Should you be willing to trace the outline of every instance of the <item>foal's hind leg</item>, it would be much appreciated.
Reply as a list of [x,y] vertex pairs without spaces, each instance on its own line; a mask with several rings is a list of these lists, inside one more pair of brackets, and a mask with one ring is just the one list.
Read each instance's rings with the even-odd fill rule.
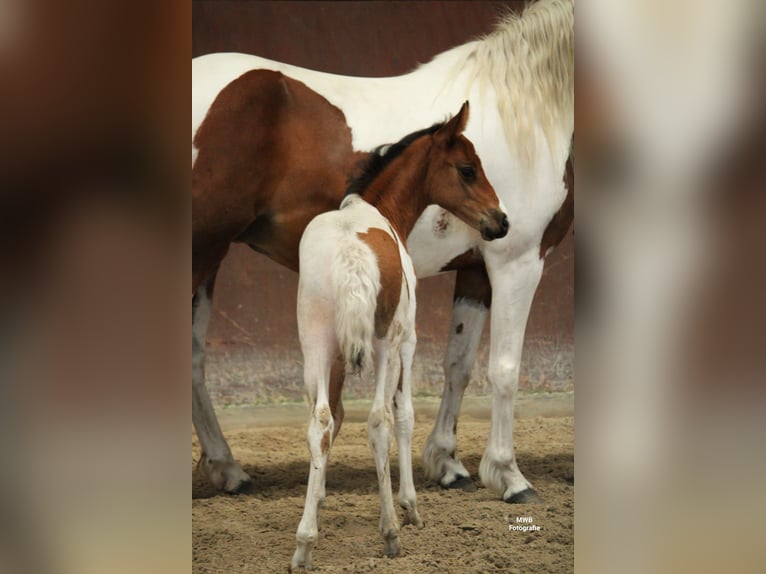
[[330,378],[329,401],[332,414],[334,420],[333,443],[340,430],[344,417],[345,413],[342,400],[342,392],[345,379],[345,362],[340,354],[336,359],[332,366]]
[[304,379],[311,410],[307,436],[311,462],[304,511],[296,533],[296,549],[292,558],[290,571],[299,572],[310,569],[312,561],[311,552],[318,539],[318,513],[325,496],[325,477],[330,448],[332,444],[334,423],[329,402],[329,380],[334,358],[337,353],[337,345],[332,329],[333,321],[319,320],[313,325],[303,326],[301,337],[304,354]]
[[375,460],[381,499],[381,507],[380,530],[384,540],[384,550],[386,555],[390,557],[397,556],[401,550],[401,544],[399,538],[399,524],[393,501],[389,462],[390,435],[393,419],[391,408],[395,386],[387,375],[389,363],[389,342],[384,339],[374,339],[376,392],[368,421],[368,428],[370,443]]
[[215,414],[205,383],[205,339],[211,312],[213,290],[215,279],[215,273],[198,287],[193,296],[192,305],[192,418],[201,446],[202,451],[199,466],[211,482],[219,489],[231,493],[239,492],[251,483],[251,479],[233,459],[231,451],[223,435]]
[[411,398],[411,382],[410,378],[416,340],[414,332],[411,338],[403,343],[400,350],[401,366],[399,379],[393,402],[394,408],[395,428],[398,450],[400,477],[400,487],[398,495],[398,503],[405,509],[409,522],[419,528],[423,528],[424,524],[417,511],[416,498],[412,467],[412,436],[414,425],[414,413]]

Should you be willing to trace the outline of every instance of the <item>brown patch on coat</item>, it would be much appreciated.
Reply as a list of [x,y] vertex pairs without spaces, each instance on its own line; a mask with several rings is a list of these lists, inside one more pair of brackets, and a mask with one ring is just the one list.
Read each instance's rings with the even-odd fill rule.
[[[456,280],[453,301],[460,299],[466,299],[481,303],[487,308],[491,307],[491,286],[483,259],[478,249],[470,249],[454,258],[443,267],[441,271],[457,270]],[[462,330],[462,325],[455,330],[459,334]]]
[[385,338],[399,303],[401,292],[403,271],[398,247],[394,239],[382,229],[371,228],[365,233],[357,233],[358,237],[370,247],[376,256],[380,274],[381,287],[377,297],[377,301],[375,313],[375,333],[378,338]]
[[280,73],[266,70],[252,70],[240,76],[221,90],[194,136],[193,143],[198,152],[192,171],[192,243],[193,291],[217,267],[232,241],[244,242],[290,269],[298,270],[298,243],[306,226],[317,214],[337,208],[344,194],[347,179],[353,172],[360,155],[353,152],[351,132],[343,112],[303,84]]
[[434,232],[437,234],[445,234],[449,227],[449,217],[448,212],[442,211],[439,217],[436,221],[434,225]]
[[329,431],[323,434],[320,445],[322,455],[326,454],[329,449],[330,443],[330,435]]
[[345,378],[345,362],[342,355],[338,355],[331,369],[329,391],[329,403],[333,419],[334,419],[333,440],[337,437],[344,419],[345,413],[342,400],[342,394]]
[[545,230],[541,241],[539,255],[541,259],[545,257],[548,251],[559,244],[564,238],[571,225],[574,218],[574,183],[573,160],[571,155],[567,162],[564,177],[564,183],[567,190],[567,194],[561,207],[551,220]]
[[466,299],[480,303],[487,308],[491,307],[492,293],[491,285],[484,264],[459,269],[457,273],[453,300]]
[[442,272],[461,269],[467,267],[483,266],[484,264],[483,259],[478,249],[469,249],[451,260],[439,270]]

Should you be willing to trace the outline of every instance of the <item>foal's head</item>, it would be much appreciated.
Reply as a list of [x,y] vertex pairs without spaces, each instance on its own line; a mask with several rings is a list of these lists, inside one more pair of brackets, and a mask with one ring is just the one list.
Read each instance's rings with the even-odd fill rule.
[[499,207],[499,201],[493,188],[484,174],[481,162],[472,144],[463,134],[469,115],[469,105],[467,100],[456,115],[433,134],[433,140],[428,159],[428,167],[424,191],[428,196],[429,203],[437,204],[446,209],[470,226],[480,231],[485,241],[503,237],[508,233],[509,224],[507,216]]

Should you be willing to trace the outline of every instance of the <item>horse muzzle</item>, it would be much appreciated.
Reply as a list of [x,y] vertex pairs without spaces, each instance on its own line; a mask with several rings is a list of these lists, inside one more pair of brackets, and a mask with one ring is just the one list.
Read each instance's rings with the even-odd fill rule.
[[490,241],[504,237],[508,232],[510,225],[506,214],[502,211],[498,209],[492,209],[487,217],[483,218],[481,226],[481,233],[483,240]]

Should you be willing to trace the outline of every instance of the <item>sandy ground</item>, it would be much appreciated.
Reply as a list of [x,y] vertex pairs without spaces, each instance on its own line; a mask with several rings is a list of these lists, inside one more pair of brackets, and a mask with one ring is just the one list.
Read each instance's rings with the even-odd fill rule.
[[[327,498],[322,509],[320,539],[313,553],[315,572],[448,573],[504,572],[525,574],[573,572],[574,425],[571,394],[520,400],[515,434],[518,463],[544,500],[540,505],[508,505],[478,483],[478,468],[489,428],[489,404],[486,399],[468,400],[459,424],[459,455],[479,486],[475,492],[446,491],[424,480],[420,454],[433,422],[435,401],[416,402],[416,421],[413,450],[414,470],[420,513],[427,526],[422,531],[406,525],[399,534],[404,548],[402,556],[390,560],[382,555],[383,544],[378,531],[379,499],[375,467],[367,440],[365,403],[347,405],[347,418],[331,454],[327,483]],[[295,547],[295,532],[303,509],[308,462],[305,434],[306,406],[289,407],[274,407],[256,412],[226,409],[221,412],[222,423],[235,455],[255,481],[252,493],[233,496],[219,494],[193,469],[193,573],[285,572]],[[509,531],[518,516],[530,517],[541,530],[535,532]],[[398,467],[393,446],[391,464],[394,493],[398,487]],[[193,468],[199,458],[199,445],[193,437]]]

